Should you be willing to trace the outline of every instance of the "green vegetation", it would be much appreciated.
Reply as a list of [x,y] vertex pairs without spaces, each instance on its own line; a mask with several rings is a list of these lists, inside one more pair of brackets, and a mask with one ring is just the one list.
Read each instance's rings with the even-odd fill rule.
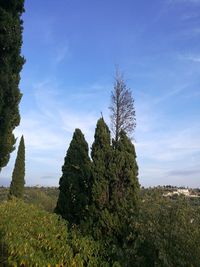
[[58,197],[58,192],[59,194],[58,188],[46,187],[26,187],[24,193],[24,199],[25,203],[28,203],[33,204],[39,208],[49,212],[53,212],[55,208]]
[[24,181],[25,173],[25,149],[24,138],[22,135],[20,142],[18,150],[15,164],[12,176],[12,180],[11,182],[9,194],[9,198],[14,196],[15,197],[19,198],[23,198],[24,190],[25,179]]
[[[68,229],[67,222],[56,215],[45,211],[38,206],[15,199],[0,204],[0,230],[1,248],[0,265],[8,260],[12,267],[16,263],[18,267],[21,262],[26,266],[53,266],[66,262],[66,266],[95,266],[148,267],[154,266],[163,267],[174,267],[178,266],[183,267],[198,267],[200,260],[200,246],[199,242],[200,234],[200,203],[193,205],[189,198],[180,196],[176,198],[168,198],[161,196],[166,189],[160,188],[154,188],[152,189],[141,189],[141,192],[137,215],[129,217],[129,224],[123,230],[125,234],[121,243],[122,248],[115,246],[116,242],[110,243],[105,243],[106,239],[106,232],[104,238],[99,241],[95,240],[90,236],[82,233],[75,227]],[[41,193],[54,199],[58,192],[57,188],[25,188],[25,195],[35,192]],[[0,188],[0,196],[7,195],[8,189]],[[108,234],[108,241],[117,237],[115,232],[113,236]],[[108,252],[108,244],[111,248]]]
[[110,218],[105,218],[109,216],[110,188],[109,187],[109,182],[111,171],[111,167],[110,163],[111,163],[112,152],[110,144],[110,132],[107,126],[102,118],[98,120],[95,132],[94,138],[94,142],[92,146],[91,156],[92,158],[92,194],[91,198],[92,202],[90,206],[90,217],[89,222],[93,222],[89,229],[94,229],[93,233],[96,238],[101,238],[103,233],[105,233],[107,227],[105,221],[106,219],[108,223]]
[[1,246],[0,255],[0,264],[9,264],[9,266],[36,266],[40,267],[51,266],[78,266],[99,266],[98,247],[90,237],[83,237],[75,229],[68,232],[66,222],[57,216],[58,215],[48,213],[37,208],[35,206],[26,204],[20,200],[13,199],[0,205],[0,242]]
[[[24,197],[23,199],[25,203],[32,204],[43,210],[45,210],[49,212],[53,212],[55,208],[58,197],[59,192],[58,188],[52,187],[25,187],[24,190]],[[9,188],[1,187],[0,188],[0,202],[6,201],[8,197],[9,192]]]
[[21,94],[19,88],[20,76],[20,72],[24,63],[23,57],[21,57],[22,35],[22,23],[21,16],[24,10],[24,0],[9,0],[5,1],[0,1],[0,67],[0,135],[0,172],[2,167],[6,166],[8,162],[10,157],[10,153],[14,150],[14,145],[16,141],[13,132],[16,126],[18,126],[20,121],[20,117],[18,107],[21,98]]
[[90,192],[91,164],[90,159],[88,155],[88,145],[80,129],[76,129],[74,133],[73,137],[66,155],[64,164],[62,168],[63,174],[60,180],[60,191],[58,200],[55,212],[59,214],[71,224],[79,224],[81,220],[85,217],[87,210],[89,202]]
[[138,175],[138,167],[136,161],[136,155],[134,146],[124,131],[120,132],[118,141],[111,144],[111,140],[110,131],[103,118],[100,118],[97,123],[91,153],[92,162],[90,162],[88,155],[88,147],[80,130],[76,130],[69,147],[63,168],[63,175],[60,180],[60,192],[57,206],[55,211],[68,221],[72,228],[76,225],[83,233],[90,236],[101,245],[101,254],[103,259],[111,266],[114,264],[120,264],[123,266],[126,255],[123,247],[128,234],[127,230],[127,226],[130,222],[130,218],[136,217],[138,208],[138,194],[139,190]]
[[[193,194],[193,201],[186,192],[187,197],[182,196],[183,191],[176,193],[164,194],[167,188],[151,189],[141,189],[138,180],[138,168],[134,144],[127,135],[132,133],[136,125],[134,103],[131,92],[126,86],[122,76],[117,75],[110,108],[112,128],[115,140],[111,140],[110,130],[102,117],[97,122],[90,160],[88,145],[80,129],[76,129],[65,158],[59,185],[59,190],[55,188],[24,188],[25,164],[25,149],[23,135],[21,139],[13,172],[10,188],[0,188],[0,266],[43,267],[60,266],[89,267],[200,267],[200,200]],[[22,22],[20,18],[24,10],[24,0],[19,0],[0,1],[0,145],[0,171],[7,163],[11,153],[14,149],[15,139],[13,131],[20,121],[18,106],[22,95],[18,87],[20,79],[19,75],[25,60],[20,56],[22,41]]]
[[95,139],[93,144],[91,153],[92,159],[92,202],[89,208],[90,215],[81,228],[92,236],[96,240],[101,241],[102,251],[102,255],[109,264],[121,264],[123,267],[126,252],[125,252],[123,247],[127,236],[127,229],[126,229],[130,219],[136,216],[138,205],[138,199],[139,185],[137,176],[138,174],[138,167],[136,161],[136,156],[134,146],[124,131],[120,131],[119,140],[111,145],[111,139],[109,129],[102,118],[98,120],[95,135]]
[[129,250],[130,256],[130,260],[127,264],[127,266],[140,266],[149,267],[153,266],[176,267],[174,266],[186,267],[190,266],[197,267],[199,266],[200,258],[200,247],[199,243],[200,233],[200,207],[192,206],[188,198],[178,197],[176,200],[160,196],[156,191],[149,190],[151,194],[146,195],[142,202],[139,210],[139,214],[136,221],[132,221],[129,239],[130,243],[132,240],[132,250]]

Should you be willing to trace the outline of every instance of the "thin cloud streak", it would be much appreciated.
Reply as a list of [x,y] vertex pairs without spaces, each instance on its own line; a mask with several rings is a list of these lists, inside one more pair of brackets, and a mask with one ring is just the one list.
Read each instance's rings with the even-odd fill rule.
[[196,63],[200,63],[200,55],[196,54],[197,55],[188,54],[184,54],[186,55],[180,55],[179,58],[181,59],[190,61]]

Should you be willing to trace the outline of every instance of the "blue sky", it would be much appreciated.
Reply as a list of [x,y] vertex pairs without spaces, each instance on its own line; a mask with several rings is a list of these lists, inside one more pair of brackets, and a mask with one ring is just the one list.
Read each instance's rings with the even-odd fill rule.
[[[168,184],[181,186],[200,187],[200,181],[200,74],[200,0],[156,0],[152,1],[142,0],[66,0],[52,1],[26,0],[25,6],[23,44],[22,53],[26,59],[26,63],[21,74],[21,82],[20,87],[23,94],[23,98],[20,104],[21,124],[15,131],[16,137],[24,134],[26,146],[26,185],[58,185],[65,154],[75,128],[80,127],[91,147],[96,122],[102,112],[107,123],[109,124],[109,113],[110,93],[113,87],[113,79],[116,65],[118,65],[124,74],[127,85],[132,89],[135,100],[137,127],[134,135],[139,167],[139,178],[142,186],[152,186]],[[1,184],[9,184],[16,155],[16,150],[12,155],[10,162],[3,170],[1,174]]]

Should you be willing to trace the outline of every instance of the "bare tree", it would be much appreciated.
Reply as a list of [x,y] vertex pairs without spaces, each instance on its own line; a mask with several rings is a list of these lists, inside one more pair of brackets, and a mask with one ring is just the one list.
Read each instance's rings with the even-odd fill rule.
[[114,88],[112,92],[111,93],[111,103],[109,108],[111,113],[110,115],[111,121],[111,129],[114,135],[115,141],[117,142],[119,138],[119,134],[121,130],[123,130],[130,136],[131,136],[136,126],[136,118],[135,114],[134,101],[131,90],[127,87],[122,74],[117,70],[116,73],[115,77]]

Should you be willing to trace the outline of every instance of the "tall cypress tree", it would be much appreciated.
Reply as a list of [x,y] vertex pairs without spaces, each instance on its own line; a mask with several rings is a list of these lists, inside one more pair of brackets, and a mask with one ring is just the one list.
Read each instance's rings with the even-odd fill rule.
[[120,206],[130,208],[135,208],[137,207],[139,187],[138,176],[138,167],[136,159],[136,154],[134,145],[130,139],[127,135],[122,129],[119,135],[119,139],[117,143],[115,143],[113,153],[113,168],[114,174],[113,172],[112,191],[112,199],[114,207]]
[[19,198],[23,198],[24,189],[25,179],[24,180],[25,174],[25,149],[24,138],[22,135],[20,142],[18,150],[14,168],[13,172],[12,177],[11,185],[10,186],[9,197],[13,196]]
[[97,123],[96,129],[95,131],[94,142],[92,146],[91,154],[92,160],[92,168],[93,186],[93,190],[92,188],[93,194],[93,201],[99,210],[100,209],[101,209],[108,206],[109,204],[109,200],[110,196],[109,191],[109,168],[111,153],[111,142],[110,131],[103,118],[100,118]]
[[138,168],[136,160],[136,155],[134,146],[124,131],[120,132],[118,141],[111,147],[110,138],[110,133],[109,129],[102,118],[97,123],[94,142],[92,146],[92,177],[93,181],[92,192],[92,203],[90,207],[90,216],[89,221],[93,223],[88,228],[92,229],[92,233],[95,239],[101,240],[102,248],[105,258],[109,263],[120,262],[123,266],[126,255],[123,247],[127,247],[127,236],[130,234],[127,226],[134,215],[137,207],[139,186],[138,179]]
[[71,142],[65,158],[64,164],[62,168],[63,173],[59,183],[59,189],[60,191],[58,201],[55,210],[56,213],[61,215],[65,219],[67,219],[71,226],[73,224],[78,224],[85,218],[88,208],[90,197],[90,188],[91,166],[91,162],[88,153],[88,145],[80,129],[76,129]]
[[111,191],[110,184],[110,179],[112,175],[112,168],[111,170],[112,162],[112,151],[111,142],[110,131],[103,118],[100,118],[97,122],[94,138],[94,142],[92,146],[91,154],[92,160],[92,200],[89,211],[90,216],[85,224],[85,228],[92,234],[95,239],[99,240],[103,240],[108,239],[109,236],[112,236],[112,230],[114,221],[110,212]]
[[20,119],[19,111],[18,106],[21,98],[21,94],[19,88],[20,76],[20,72],[24,63],[24,59],[21,55],[22,37],[22,29],[23,31],[21,16],[24,11],[24,0],[0,0],[0,172],[2,167],[6,166],[8,162],[10,157],[10,153],[14,150],[14,145],[16,141],[13,132],[14,128],[19,125]]
[[139,203],[139,190],[140,186],[138,180],[138,166],[136,160],[136,154],[134,145],[123,130],[119,134],[118,142],[114,144],[113,155],[113,163],[112,168],[113,172],[111,184],[112,191],[111,206],[111,213],[113,218],[115,218],[115,223],[113,229],[113,235],[115,238],[111,239],[110,246],[114,247],[113,251],[110,255],[110,257],[116,260],[123,266],[129,266],[128,261],[129,254],[127,252],[134,247],[134,243],[130,242],[130,235],[131,237],[129,226],[134,220],[137,216],[137,214]]

